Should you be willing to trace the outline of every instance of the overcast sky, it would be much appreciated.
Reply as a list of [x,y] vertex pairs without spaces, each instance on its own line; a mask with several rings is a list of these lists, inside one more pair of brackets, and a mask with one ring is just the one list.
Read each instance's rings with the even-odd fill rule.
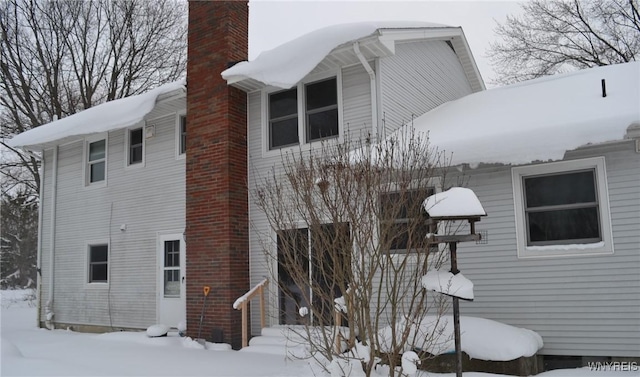
[[494,74],[492,67],[485,56],[488,44],[496,39],[494,32],[496,21],[503,22],[507,14],[517,14],[521,9],[516,1],[490,1],[478,0],[456,1],[377,1],[373,0],[361,1],[311,1],[301,0],[293,1],[249,0],[249,58],[253,59],[262,51],[270,49],[306,33],[329,25],[353,22],[370,21],[422,21],[462,27],[485,83],[489,87]]

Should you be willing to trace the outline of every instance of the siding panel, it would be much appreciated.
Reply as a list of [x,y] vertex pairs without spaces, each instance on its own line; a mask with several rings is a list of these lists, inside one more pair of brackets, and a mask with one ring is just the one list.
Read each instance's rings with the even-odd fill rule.
[[600,152],[605,152],[615,253],[611,255],[597,255],[528,259],[517,259],[510,169],[488,172],[481,169],[470,172],[469,187],[475,191],[488,214],[478,225],[478,230],[489,230],[487,245],[460,244],[458,263],[465,276],[474,281],[476,299],[471,303],[461,303],[462,315],[480,316],[531,329],[541,334],[545,343],[542,354],[567,355],[637,357],[640,352],[640,251],[640,187],[636,178],[640,175],[640,156],[620,143],[603,150],[582,150],[573,154],[571,158],[596,156]]
[[[145,328],[157,321],[156,307],[158,298],[157,283],[156,236],[159,231],[184,229],[185,223],[185,170],[184,159],[175,159],[175,111],[183,111],[185,107],[184,97],[160,103],[147,117],[155,127],[155,137],[145,139],[145,166],[125,167],[124,130],[110,132],[108,136],[107,167],[107,187],[83,187],[83,140],[59,147],[58,186],[56,228],[56,254],[53,310],[55,314],[55,321],[65,323],[134,328]],[[45,189],[43,212],[43,303],[47,301],[50,264],[49,252],[51,169],[52,152],[45,153]],[[88,284],[87,242],[109,242],[109,284]],[[126,223],[126,231],[119,230]]]

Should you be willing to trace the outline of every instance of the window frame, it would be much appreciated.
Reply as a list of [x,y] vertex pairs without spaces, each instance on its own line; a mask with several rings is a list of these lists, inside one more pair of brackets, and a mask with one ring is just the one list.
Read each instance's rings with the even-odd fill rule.
[[[146,155],[146,131],[144,125],[139,125],[141,126],[136,126],[125,129],[125,167],[128,168],[144,167],[146,162],[145,153]],[[131,132],[140,130],[142,139],[141,144],[141,149],[142,159],[138,162],[131,163],[132,152],[131,137]]]
[[[381,217],[378,226],[378,237],[382,237],[380,227],[382,222],[389,222],[395,224],[406,224],[410,221],[411,217],[406,217],[402,218],[398,217],[391,219],[384,219],[382,216],[384,211],[383,206],[383,198],[384,196],[388,197],[395,194],[399,194],[400,190],[390,190],[386,191],[381,191],[378,196]],[[389,248],[389,253],[396,255],[403,255],[409,253],[414,253],[417,249],[397,249]],[[426,187],[432,191],[432,195],[442,191],[440,187],[430,182]],[[406,191],[409,196],[411,193],[417,191],[417,188],[408,188]],[[438,245],[434,243],[432,252],[438,252]],[[425,220],[428,219],[428,215],[425,210]]]
[[[107,132],[105,133],[86,138],[85,139],[83,145],[83,186],[89,188],[103,187],[107,186],[108,174],[109,140]],[[105,156],[99,161],[92,161],[89,159],[90,145],[97,142],[102,141],[103,139],[105,143]],[[100,162],[104,162],[104,179],[100,181],[91,182],[91,165],[95,164]]]
[[[318,74],[309,76],[300,82],[294,87],[286,89],[271,87],[262,90],[261,95],[262,139],[262,153],[263,157],[272,157],[296,150],[300,150],[307,151],[322,143],[338,143],[342,141],[344,137],[343,116],[342,79],[342,71],[338,69]],[[305,86],[330,79],[335,79],[338,116],[338,134],[334,136],[308,141],[307,133],[306,88]],[[269,103],[270,95],[288,90],[295,89],[297,89],[297,108],[298,130],[298,143],[286,145],[279,147],[271,148],[271,133],[269,109]]]
[[[511,168],[516,233],[517,251],[518,258],[529,258],[613,254],[614,252],[608,192],[608,187],[606,175],[606,164],[604,156],[589,158],[515,167]],[[594,187],[596,195],[596,206],[599,216],[599,227],[601,240],[594,242],[587,242],[579,243],[568,240],[555,243],[546,241],[538,245],[529,245],[529,230],[526,203],[524,179],[531,177],[540,177],[575,173],[592,170],[594,174]]]
[[[110,272],[111,248],[108,240],[93,240],[85,243],[86,268],[85,271],[85,283],[89,286],[95,286],[99,287],[108,286],[109,282]],[[106,246],[107,250],[107,260],[104,262],[92,262],[91,255],[92,247],[98,247],[101,246]],[[96,264],[106,264],[106,280],[92,281],[92,275],[91,271],[92,265]]]
[[[175,126],[175,149],[176,159],[186,159],[186,111],[176,112],[175,121],[176,125]],[[185,119],[185,139],[183,145],[182,136],[182,119]],[[184,151],[182,150],[184,146]]]

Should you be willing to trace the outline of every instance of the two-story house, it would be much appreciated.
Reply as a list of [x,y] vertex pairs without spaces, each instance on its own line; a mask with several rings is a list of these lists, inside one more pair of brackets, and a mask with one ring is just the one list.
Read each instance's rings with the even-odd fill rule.
[[[225,341],[239,346],[239,313],[232,308],[233,302],[272,270],[265,259],[258,235],[269,228],[264,216],[248,198],[255,176],[279,163],[286,150],[315,148],[322,141],[342,140],[346,135],[385,135],[402,124],[446,102],[485,89],[461,28],[425,23],[364,23],[329,27],[311,33],[263,53],[253,61],[231,65],[247,57],[247,4],[243,2],[194,2],[190,4],[187,83],[171,83],[141,95],[106,103],[19,135],[11,141],[13,146],[40,153],[43,172],[38,260],[42,272],[39,297],[41,326],[88,330],[141,329],[158,322],[173,326],[186,319],[190,333],[197,334],[203,302],[202,286],[211,286],[201,332],[207,336],[219,328]],[[259,321],[254,321],[253,332],[259,332]],[[277,313],[278,301],[268,305]],[[270,317],[273,325],[279,321],[277,314]]]

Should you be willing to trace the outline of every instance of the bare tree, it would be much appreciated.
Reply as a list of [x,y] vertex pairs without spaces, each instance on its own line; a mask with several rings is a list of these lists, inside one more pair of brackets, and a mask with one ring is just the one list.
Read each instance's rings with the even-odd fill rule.
[[[2,180],[7,182],[5,193],[11,197],[19,196],[36,197],[40,189],[39,156],[9,147],[4,141],[12,136],[83,110],[104,102],[144,92],[160,84],[176,80],[184,75],[186,66],[186,49],[187,13],[186,2],[175,0],[97,0],[87,1],[65,0],[5,0],[0,3],[0,146],[2,154],[0,169]],[[15,201],[8,201],[2,205],[10,205]],[[37,205],[30,209],[37,212]],[[6,236],[4,226],[1,233]]]
[[[186,58],[186,4],[175,0],[159,0],[151,2],[142,0],[103,0],[85,1],[9,0],[3,2],[0,11],[1,46],[0,65],[0,123],[2,130],[3,147],[15,152],[15,158],[8,158],[5,163],[26,167],[34,178],[25,183],[38,193],[39,183],[37,157],[10,148],[3,142],[6,138],[107,101],[143,92],[162,83],[173,81],[184,75]],[[10,174],[4,168],[2,174]]]
[[[28,187],[15,182],[5,176],[0,185],[1,189],[0,198],[0,226],[2,230],[0,236],[0,288],[35,288],[37,256],[35,252],[37,244],[38,214],[38,199]],[[12,175],[19,177],[18,172]]]
[[498,24],[496,31],[501,40],[491,45],[488,53],[498,74],[497,83],[506,84],[561,72],[565,70],[579,69],[635,61],[640,55],[640,18],[638,0],[533,0],[522,4],[522,16],[508,16],[504,24]]
[[437,338],[436,330],[427,334],[417,331],[428,313],[438,318],[446,308],[446,301],[427,294],[421,285],[421,277],[430,269],[439,267],[448,256],[426,242],[426,234],[431,231],[421,202],[443,184],[447,158],[429,145],[428,139],[416,136],[407,131],[378,144],[371,144],[368,139],[325,145],[317,151],[284,154],[282,165],[257,180],[253,192],[256,203],[268,220],[271,230],[263,234],[266,256],[273,268],[272,279],[278,281],[279,321],[285,324],[298,324],[296,336],[311,345],[310,356],[315,358],[329,371],[342,370],[337,374],[348,375],[347,370],[355,366],[369,377],[377,365],[386,364],[391,376],[398,374],[402,354],[414,348],[428,349]]

